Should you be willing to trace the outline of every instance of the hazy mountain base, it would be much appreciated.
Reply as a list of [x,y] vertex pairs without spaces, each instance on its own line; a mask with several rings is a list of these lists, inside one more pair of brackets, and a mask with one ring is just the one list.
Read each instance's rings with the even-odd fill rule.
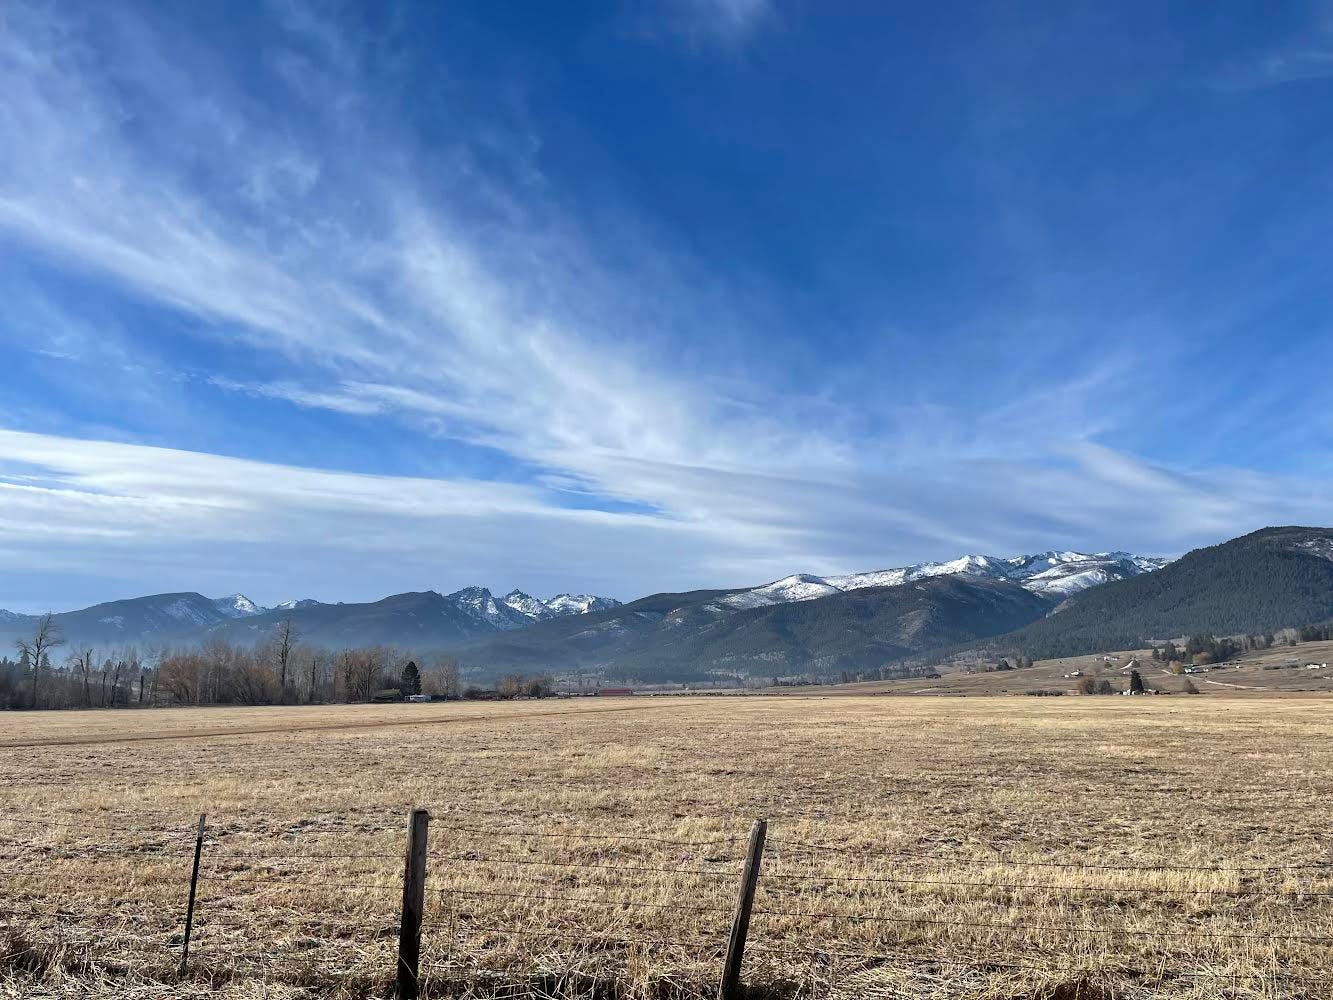
[[[1189,554],[1163,568],[1087,589],[1060,603],[1061,593],[1036,592],[1019,582],[969,574],[931,576],[895,586],[869,587],[754,607],[754,590],[707,590],[653,596],[623,605],[524,624],[515,610],[477,587],[446,596],[433,592],[402,594],[369,604],[308,606],[231,618],[221,615],[214,601],[191,593],[127,601],[59,616],[71,644],[116,645],[118,636],[148,629],[157,648],[219,638],[243,645],[256,644],[289,618],[301,643],[330,650],[381,644],[412,652],[455,654],[469,676],[484,681],[512,672],[543,674],[583,671],[640,682],[789,677],[905,676],[945,660],[1019,655],[1037,658],[1141,647],[1149,641],[1202,632],[1221,635],[1258,632],[1319,622],[1333,617],[1333,529],[1287,527],[1264,530]],[[27,624],[10,620],[4,628],[15,635]]]
[[1014,583],[944,575],[895,587],[869,588],[806,601],[738,610],[719,601],[733,591],[705,591],[655,596],[581,619],[541,623],[524,631],[461,647],[457,654],[464,663],[483,664],[496,671],[589,670],[642,680],[697,677],[719,672],[769,677],[798,672],[827,676],[878,669],[928,649],[1001,633],[1036,620],[1051,610],[1053,602]]

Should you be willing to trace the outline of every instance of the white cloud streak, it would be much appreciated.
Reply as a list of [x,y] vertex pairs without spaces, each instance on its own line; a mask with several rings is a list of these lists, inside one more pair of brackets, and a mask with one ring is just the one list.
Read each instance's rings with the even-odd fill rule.
[[[1112,547],[1128,537],[1121,525],[1135,524],[1127,543],[1148,551],[1176,552],[1272,517],[1296,521],[1299,514],[1333,515],[1333,505],[1309,485],[1235,473],[1220,481],[1174,474],[1093,445],[1077,450],[1060,467],[964,462],[835,484],[616,458],[618,474],[631,483],[676,483],[667,508],[689,507],[693,497],[706,492],[719,512],[706,517],[559,508],[541,486],[334,472],[146,446],[0,430],[0,551],[14,566],[35,567],[53,578],[94,565],[128,596],[148,574],[161,590],[194,589],[222,593],[245,587],[262,601],[310,595],[329,600],[371,599],[402,589],[451,589],[474,581],[554,592],[576,579],[628,598],[653,589],[761,582],[798,567],[819,573],[886,565],[920,553],[971,549],[1016,551],[1030,540],[1035,518],[1049,544]],[[11,594],[19,609],[64,605],[60,592]],[[968,530],[978,510],[986,512],[986,522]]]
[[[577,226],[477,169],[465,140],[433,162],[445,182],[424,183],[413,169],[411,141],[386,127],[375,133],[352,73],[360,60],[334,26],[290,5],[283,21],[328,58],[285,98],[319,119],[319,143],[260,114],[206,54],[161,37],[127,13],[103,53],[90,26],[57,22],[46,8],[11,4],[0,17],[0,142],[13,153],[0,160],[0,240],[193,321],[194,335],[245,348],[265,377],[211,376],[216,387],[366,419],[385,419],[506,454],[536,485],[355,475],[55,435],[0,432],[0,551],[16,563],[40,560],[57,581],[62,567],[95,563],[105,578],[161,588],[255,589],[261,601],[297,596],[362,599],[417,585],[447,589],[474,581],[552,590],[578,586],[628,596],[666,587],[753,583],[796,570],[848,571],[976,549],[1005,552],[1041,544],[1174,551],[1294,513],[1327,515],[1328,506],[1303,485],[1170,474],[1091,442],[1105,420],[1103,400],[1128,379],[1129,364],[1100,366],[966,417],[947,404],[889,408],[884,425],[851,437],[842,415],[818,421],[802,402],[753,384],[739,405],[700,369],[672,356],[673,331],[731,319],[699,308],[669,254],[617,233],[616,249],[632,248],[634,282],[611,272]],[[754,30],[768,5],[737,0],[708,7],[731,31]],[[573,502],[600,499],[607,510],[569,510]],[[55,591],[10,600],[63,602]]]

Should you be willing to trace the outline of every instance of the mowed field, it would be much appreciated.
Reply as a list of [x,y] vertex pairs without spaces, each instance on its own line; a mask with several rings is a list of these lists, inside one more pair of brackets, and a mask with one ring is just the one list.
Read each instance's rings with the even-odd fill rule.
[[[674,697],[532,702],[0,715],[0,885],[0,996],[385,996],[391,989],[407,812],[417,804],[432,811],[423,965],[428,993],[443,996],[714,997],[747,834],[757,816],[771,824],[743,973],[754,997],[1033,998],[1322,998],[1333,994],[1333,698],[1234,696],[1221,693],[1189,698]],[[190,971],[176,974],[196,822],[208,816]]]

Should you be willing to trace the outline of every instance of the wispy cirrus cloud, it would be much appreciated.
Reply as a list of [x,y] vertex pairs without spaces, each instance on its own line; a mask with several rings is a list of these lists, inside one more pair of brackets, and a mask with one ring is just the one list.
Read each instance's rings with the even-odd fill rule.
[[[1111,547],[1126,540],[1144,550],[1172,552],[1269,519],[1333,518],[1333,504],[1313,484],[1235,472],[1222,479],[1171,472],[1097,446],[1074,448],[1057,463],[950,462],[880,475],[861,473],[833,482],[606,456],[606,471],[636,493],[652,491],[667,511],[609,511],[556,504],[547,485],[338,472],[131,444],[0,430],[0,559],[32,569],[37,585],[10,602],[20,611],[71,606],[66,577],[98,566],[102,598],[133,593],[150,577],[158,590],[232,591],[243,584],[268,602],[296,595],[333,600],[371,599],[403,589],[449,589],[475,581],[554,593],[575,577],[591,587],[628,597],[656,589],[761,582],[800,567],[816,573],[888,565],[900,554],[978,549],[1009,553],[1026,545],[1037,522],[1048,544]],[[700,517],[697,497],[707,494],[714,509]]]
[[[120,329],[99,371],[177,367],[183,384],[207,384],[234,396],[239,421],[258,402],[389,425],[414,448],[439,457],[437,477],[362,474],[109,441],[104,434],[0,432],[0,549],[13,564],[46,566],[51,590],[8,602],[63,604],[60,575],[95,562],[104,578],[133,589],[258,589],[255,598],[369,598],[405,588],[486,583],[543,590],[592,587],[626,597],[661,588],[757,582],[793,571],[850,571],[979,549],[1003,553],[1037,545],[1138,548],[1168,553],[1279,517],[1328,509],[1307,483],[1167,471],[1094,441],[1137,403],[1133,350],[1079,350],[1080,365],[1030,384],[995,381],[980,400],[876,374],[846,395],[818,386],[799,394],[774,373],[784,332],[714,290],[683,257],[633,225],[592,235],[542,189],[528,120],[507,125],[459,106],[449,138],[423,151],[367,75],[370,58],[338,24],[287,3],[259,63],[270,68],[278,116],[201,43],[125,12],[113,20],[15,2],[0,17],[0,165],[0,242],[10,251],[164,319],[153,346]],[[86,356],[94,332],[76,306],[27,282],[10,282],[10,317],[25,317],[23,343]],[[740,40],[773,16],[770,3],[718,0],[671,7],[695,30]],[[488,478],[452,469],[454,444],[502,455],[505,465]]]
[[1256,90],[1288,84],[1325,79],[1333,75],[1333,45],[1322,47],[1302,43],[1294,47],[1286,47],[1271,51],[1254,61],[1232,67],[1210,80],[1215,88],[1226,91]]
[[631,31],[641,37],[677,40],[698,47],[704,45],[733,47],[745,44],[778,16],[777,0],[641,0],[626,11],[624,15]]

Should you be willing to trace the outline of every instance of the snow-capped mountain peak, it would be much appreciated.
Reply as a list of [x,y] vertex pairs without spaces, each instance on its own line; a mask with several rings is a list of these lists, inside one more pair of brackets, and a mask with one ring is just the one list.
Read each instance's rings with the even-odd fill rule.
[[718,603],[735,608],[750,608],[812,599],[840,592],[841,588],[829,581],[809,574],[795,574],[754,589],[721,598]]
[[271,610],[278,611],[289,611],[302,609],[312,607],[320,606],[322,602],[312,599],[291,599],[279,603]]
[[460,609],[474,617],[494,625],[510,621],[501,611],[489,589],[483,587],[471,586],[448,595],[448,599]]
[[545,602],[546,607],[556,615],[585,614],[593,611],[606,610],[619,606],[621,602],[615,599],[586,594],[574,594],[562,593]]
[[620,603],[611,599],[588,595],[575,595],[563,594],[544,602],[520,590],[514,590],[497,600],[487,588],[473,586],[450,594],[447,598],[466,614],[501,630],[520,628],[537,621],[570,614],[581,614],[615,607]]
[[961,575],[1014,582],[1033,592],[1058,599],[1070,596],[1089,587],[1159,569],[1170,560],[1118,551],[1087,554],[1071,551],[1049,551],[1044,553],[1003,558],[972,553],[947,562],[931,562],[877,571],[826,577],[798,574],[722,598],[719,602],[739,609],[816,598],[839,592],[874,587],[895,586],[925,578],[946,575]]
[[501,603],[517,613],[534,621],[543,620],[555,617],[555,613],[544,602],[516,588],[500,599]]
[[229,618],[249,617],[266,613],[269,609],[258,606],[242,593],[236,593],[224,598],[214,599],[213,605],[219,613]]

